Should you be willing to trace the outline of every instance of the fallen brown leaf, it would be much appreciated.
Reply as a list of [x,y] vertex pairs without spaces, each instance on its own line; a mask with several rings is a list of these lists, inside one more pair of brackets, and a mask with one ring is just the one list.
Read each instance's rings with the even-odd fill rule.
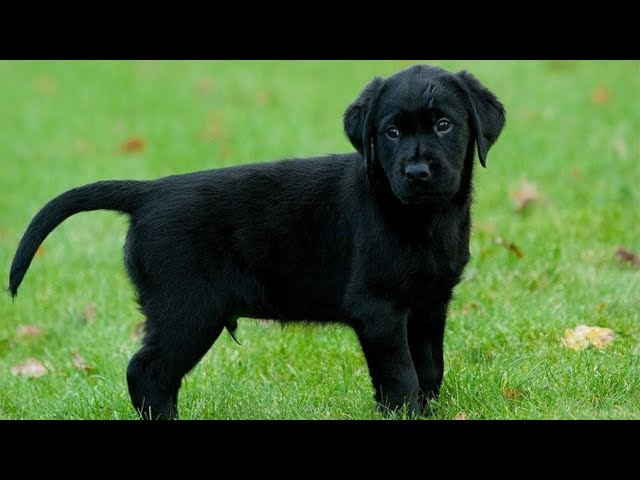
[[461,411],[455,415],[453,419],[454,420],[467,420],[467,417],[465,412],[463,411]]
[[524,398],[524,394],[521,390],[513,388],[507,388],[503,389],[503,394],[506,399],[513,401],[519,401],[523,399]]
[[574,329],[566,329],[564,333],[564,337],[561,341],[561,344],[576,351],[588,348],[591,345],[598,349],[602,349],[612,343],[615,337],[614,331],[610,329],[596,326],[579,325]]
[[144,150],[145,146],[145,140],[138,136],[135,136],[128,139],[119,146],[119,150],[124,153],[131,153],[140,152]]
[[524,254],[520,248],[514,243],[506,240],[499,236],[494,236],[493,238],[496,243],[501,246],[513,253],[516,257],[520,259],[524,257]]
[[39,360],[32,358],[28,358],[25,362],[16,364],[11,368],[11,373],[15,376],[19,375],[29,377],[39,378],[47,374],[47,370],[43,364]]
[[95,303],[90,303],[85,306],[83,313],[83,319],[88,323],[94,323],[96,315],[96,307]]
[[640,267],[640,257],[636,254],[630,251],[623,247],[619,247],[616,252],[616,255],[622,263],[629,263]]
[[608,89],[602,85],[600,85],[592,92],[591,99],[592,103],[599,105],[606,103],[611,99],[611,95]]
[[36,337],[41,335],[42,331],[39,327],[32,325],[22,325],[17,328],[16,337],[20,339],[27,337]]
[[81,355],[75,350],[72,352],[72,356],[73,364],[77,369],[82,370],[86,372],[90,372],[94,370],[96,368],[88,364],[87,363]]
[[606,302],[602,302],[596,306],[596,311],[599,312],[603,310],[607,305],[607,303]]
[[468,305],[465,305],[462,310],[462,314],[466,315],[467,314],[471,311],[477,312],[481,309],[480,308],[477,303],[473,302]]
[[522,211],[530,204],[539,200],[540,198],[536,184],[532,183],[525,179],[520,182],[520,187],[516,190],[510,192],[511,197],[515,203],[516,211]]
[[35,255],[35,256],[39,256],[38,257],[43,255],[45,251],[45,247],[42,245],[40,245],[37,249]]

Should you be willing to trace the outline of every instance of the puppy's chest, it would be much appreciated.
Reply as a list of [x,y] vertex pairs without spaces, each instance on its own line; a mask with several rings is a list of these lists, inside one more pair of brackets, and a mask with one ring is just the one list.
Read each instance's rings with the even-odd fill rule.
[[469,258],[467,237],[463,235],[451,236],[447,239],[437,236],[428,235],[418,241],[396,244],[395,248],[388,252],[386,258],[386,268],[379,269],[380,275],[376,275],[376,281],[385,286],[387,295],[392,297],[402,303],[413,303],[429,297],[437,292],[450,290],[459,282],[465,266]]
[[406,288],[419,290],[434,284],[448,283],[457,279],[462,272],[466,261],[459,245],[449,245],[445,247],[433,244],[428,248],[415,249],[402,256],[404,262],[399,262],[395,272],[400,283],[404,284]]

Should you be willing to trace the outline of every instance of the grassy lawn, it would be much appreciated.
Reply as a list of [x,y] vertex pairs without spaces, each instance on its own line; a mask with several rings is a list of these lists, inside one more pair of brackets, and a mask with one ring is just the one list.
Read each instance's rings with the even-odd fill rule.
[[[466,68],[478,76],[505,103],[508,124],[488,157],[488,169],[476,169],[472,259],[451,305],[445,341],[445,375],[441,397],[435,405],[433,418],[504,419],[640,419],[640,268],[615,257],[618,246],[640,253],[640,62],[428,61],[453,70]],[[11,260],[26,225],[44,203],[64,190],[100,179],[121,178],[146,179],[221,166],[352,150],[341,129],[343,112],[373,75],[388,75],[414,62],[265,62],[4,62],[0,62],[0,268],[5,288]],[[135,419],[124,380],[127,361],[140,345],[135,330],[142,320],[121,262],[127,220],[105,211],[73,216],[50,235],[27,274],[15,303],[3,295],[0,299],[0,419]],[[298,325],[287,327],[241,319],[238,347],[225,332],[202,361],[185,379],[179,400],[182,419],[379,419],[364,359],[353,333],[348,328]],[[583,324],[614,329],[615,341],[605,349],[572,350],[559,344],[565,330]],[[41,360],[48,372],[38,379],[12,374],[11,367],[30,358]],[[533,203],[519,211],[512,197],[525,194],[534,187]],[[39,327],[38,335],[17,334],[24,325]]]

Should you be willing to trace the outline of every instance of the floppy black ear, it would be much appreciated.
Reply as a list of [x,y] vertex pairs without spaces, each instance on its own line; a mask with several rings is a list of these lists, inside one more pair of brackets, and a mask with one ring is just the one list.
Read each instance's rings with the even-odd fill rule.
[[347,136],[354,147],[365,158],[365,165],[368,172],[371,170],[373,153],[371,143],[372,130],[370,114],[373,105],[380,92],[383,82],[382,77],[375,77],[364,89],[356,101],[351,104],[347,109],[344,115],[344,129]]
[[473,75],[466,71],[461,71],[456,74],[468,96],[470,104],[470,116],[471,114],[479,159],[483,167],[486,167],[486,157],[489,149],[497,139],[505,124],[505,110],[503,106],[496,96],[479,82]]

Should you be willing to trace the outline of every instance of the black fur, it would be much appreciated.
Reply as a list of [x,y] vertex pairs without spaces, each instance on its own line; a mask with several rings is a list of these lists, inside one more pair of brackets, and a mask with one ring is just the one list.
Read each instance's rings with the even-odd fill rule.
[[344,114],[344,129],[358,153],[257,164],[178,175],[147,182],[119,181],[98,182],[66,192],[47,204],[32,221],[20,243],[10,273],[10,292],[14,297],[39,244],[61,221],[78,212],[101,209],[121,211],[131,216],[125,247],[125,264],[147,319],[143,348],[132,358],[126,374],[133,405],[144,418],[176,418],[177,396],[183,376],[194,367],[226,326],[233,334],[239,316],[291,321],[343,322],[354,328],[362,346],[379,404],[395,410],[405,403],[412,414],[438,395],[443,375],[443,338],[448,302],[469,258],[470,210],[474,151],[476,146],[482,163],[505,123],[504,109],[495,96],[466,71],[455,74],[430,66],[414,66],[386,79],[375,78]]

